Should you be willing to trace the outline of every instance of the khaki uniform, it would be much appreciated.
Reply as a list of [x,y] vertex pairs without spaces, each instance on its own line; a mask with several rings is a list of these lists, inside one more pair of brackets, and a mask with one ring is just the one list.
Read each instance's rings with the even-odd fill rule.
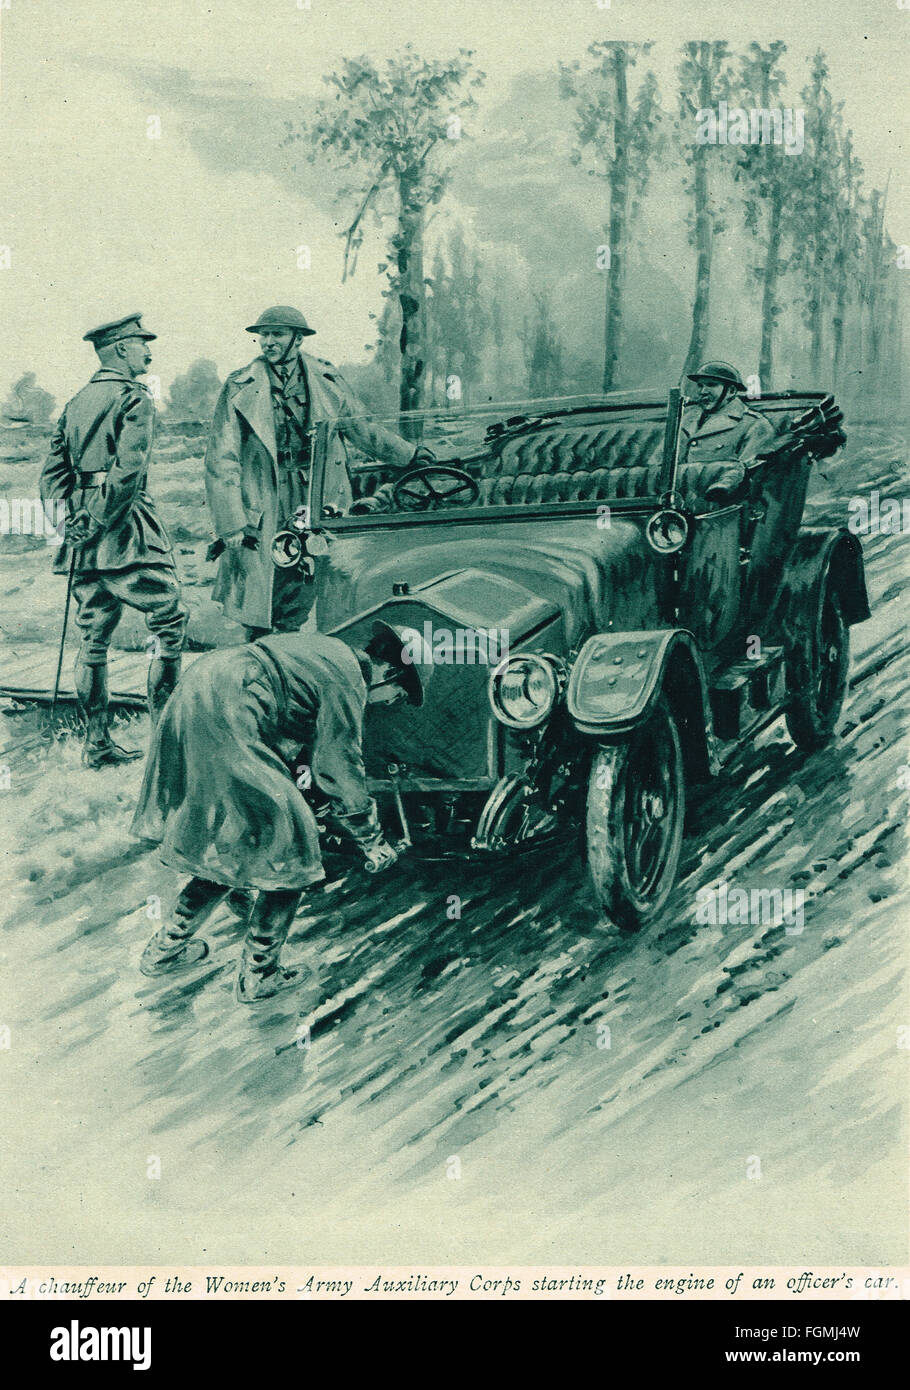
[[380,836],[375,804],[368,790],[362,757],[362,729],[368,691],[357,655],[339,639],[314,632],[274,635],[243,647],[221,649],[201,655],[181,679],[157,726],[132,827],[134,836],[159,843],[163,863],[223,886],[264,890],[301,889],[324,878],[316,819],[295,783],[296,769],[304,763],[311,768],[314,784],[329,800],[341,824],[358,843],[370,844]]
[[[82,640],[79,658],[85,665],[104,665],[108,647],[125,604],[143,612],[149,631],[158,638],[162,655],[175,658],[183,648],[187,616],[181,597],[170,541],[147,491],[148,470],[156,422],[155,408],[147,387],[113,369],[101,368],[65,407],[56,428],[40,480],[41,501],[66,500],[73,511],[82,505],[99,530],[93,539],[76,549],[73,588]],[[55,556],[54,571],[68,573],[72,551],[65,542]]]
[[680,463],[691,463],[733,460],[744,462],[755,459],[775,435],[774,427],[761,415],[748,409],[739,396],[729,398],[718,410],[708,413],[702,421],[703,410],[697,405],[688,406],[683,413],[681,433]]

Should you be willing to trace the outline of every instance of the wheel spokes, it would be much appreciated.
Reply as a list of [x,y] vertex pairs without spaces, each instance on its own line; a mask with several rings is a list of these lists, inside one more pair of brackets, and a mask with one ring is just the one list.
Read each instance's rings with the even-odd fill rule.
[[640,743],[630,764],[630,784],[626,807],[626,855],[630,877],[637,892],[645,894],[660,876],[672,828],[670,813],[673,797],[667,750],[660,739]]

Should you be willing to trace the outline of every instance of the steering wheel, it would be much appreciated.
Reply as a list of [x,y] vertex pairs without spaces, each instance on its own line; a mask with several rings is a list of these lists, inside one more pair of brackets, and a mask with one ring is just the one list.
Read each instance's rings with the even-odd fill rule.
[[392,490],[392,501],[399,511],[434,510],[448,506],[471,505],[479,497],[479,488],[475,479],[462,469],[438,464],[431,464],[413,468],[396,480]]

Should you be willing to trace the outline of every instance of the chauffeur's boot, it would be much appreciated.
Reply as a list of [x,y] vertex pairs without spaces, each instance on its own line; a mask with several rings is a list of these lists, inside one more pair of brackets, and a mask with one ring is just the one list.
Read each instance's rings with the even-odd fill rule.
[[256,894],[254,890],[242,889],[234,889],[228,894],[227,904],[233,913],[245,922],[249,917],[255,902]]
[[86,730],[82,756],[83,765],[93,770],[129,762],[142,757],[141,751],[122,748],[111,740],[109,729],[107,670],[106,665],[89,665],[77,660],[75,672],[76,696],[86,721]]
[[240,1002],[251,1003],[272,997],[280,991],[302,984],[302,967],[283,967],[280,963],[280,952],[288,935],[301,898],[301,890],[289,890],[273,890],[260,892],[251,914],[236,986],[236,996]]
[[178,682],[181,666],[180,655],[154,658],[149,665],[147,680],[147,695],[149,712],[153,723],[156,723],[171,693]]
[[171,922],[161,927],[146,945],[140,964],[140,971],[148,977],[173,973],[201,962],[208,956],[208,944],[203,940],[192,940],[193,936],[228,891],[226,887],[195,876],[188,882],[178,897]]

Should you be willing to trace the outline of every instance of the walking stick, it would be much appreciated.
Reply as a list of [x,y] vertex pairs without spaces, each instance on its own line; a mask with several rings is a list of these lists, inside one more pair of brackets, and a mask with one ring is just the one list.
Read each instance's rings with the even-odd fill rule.
[[65,642],[66,638],[73,583],[76,558],[76,548],[72,546],[67,584],[63,622],[56,671],[50,715],[51,725],[53,724],[58,697]]
[[[50,714],[50,723],[52,728],[58,699],[59,688],[71,600],[76,560],[79,547],[71,541],[70,546],[70,559],[67,582],[63,623],[60,642]],[[85,506],[86,487],[82,485],[77,513]]]

